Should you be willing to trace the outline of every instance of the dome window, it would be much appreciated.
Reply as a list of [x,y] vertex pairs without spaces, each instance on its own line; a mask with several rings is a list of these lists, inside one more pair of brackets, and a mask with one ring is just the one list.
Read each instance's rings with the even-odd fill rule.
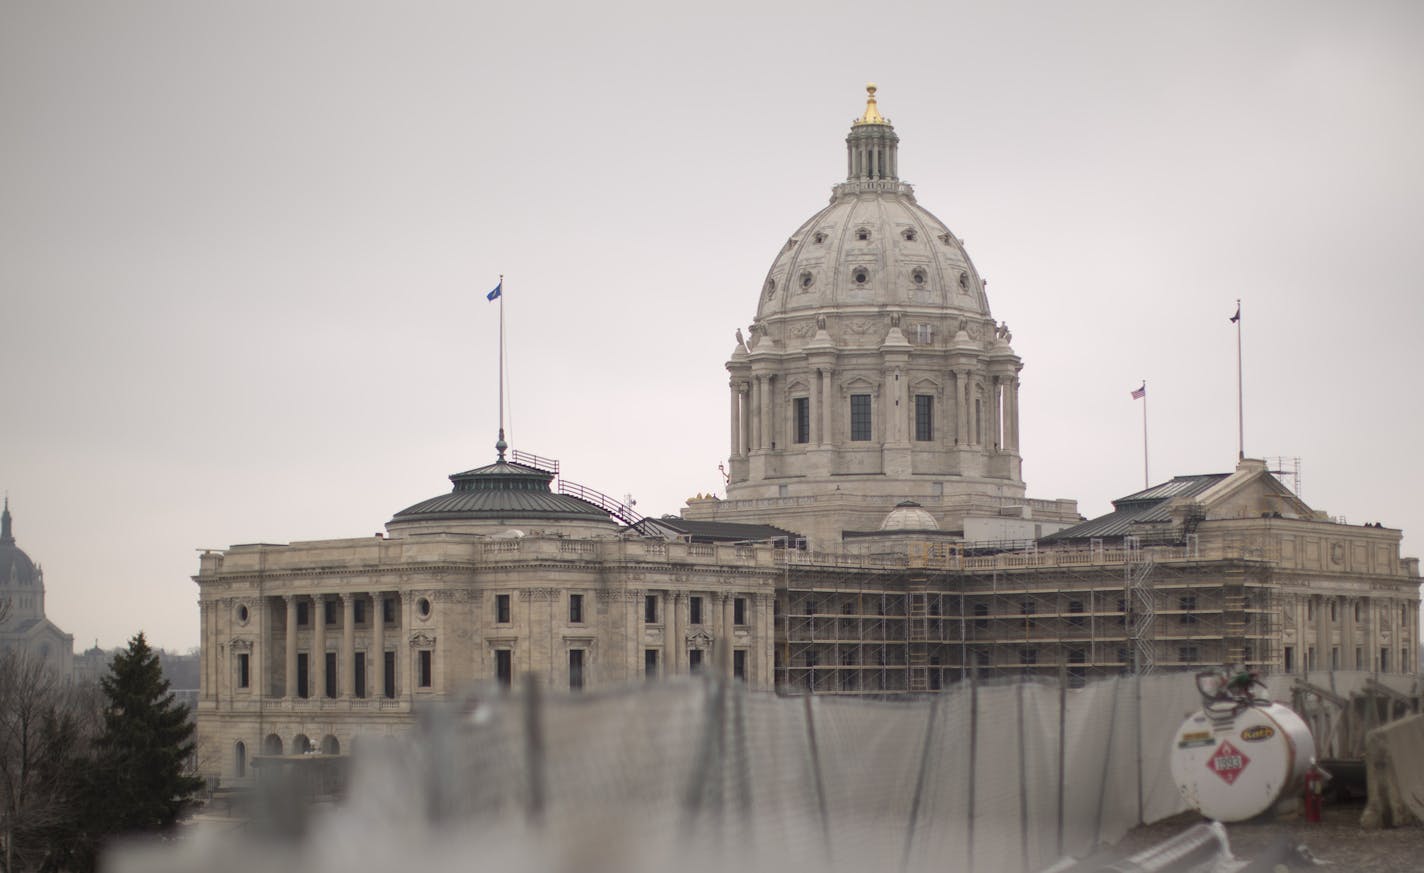
[[903,239],[908,242],[913,242],[917,239],[917,235],[915,229],[905,229],[902,234]]
[[823,244],[828,236],[823,232],[817,232],[813,238],[814,243],[818,245]]
[[774,295],[776,288],[776,282],[774,278],[769,278],[766,283],[765,292],[767,297],[770,297]]
[[428,618],[431,612],[431,604],[428,598],[422,597],[417,600],[416,606],[419,616],[423,619]]
[[803,271],[799,277],[800,285],[802,289],[809,289],[812,285],[814,281],[814,275],[809,271]]
[[922,268],[916,268],[911,272],[911,277],[914,284],[918,286],[924,286],[927,281],[927,272]]
[[852,278],[857,285],[863,285],[867,283],[868,279],[868,270],[863,267],[857,267],[852,274]]
[[871,237],[870,229],[862,227],[856,231],[856,238],[860,241],[869,241]]
[[962,271],[959,275],[958,280],[959,287],[964,291],[967,292],[969,288],[969,278],[966,272]]
[[249,616],[249,608],[244,604],[240,604],[237,608],[236,613],[237,623],[244,625],[248,622]]

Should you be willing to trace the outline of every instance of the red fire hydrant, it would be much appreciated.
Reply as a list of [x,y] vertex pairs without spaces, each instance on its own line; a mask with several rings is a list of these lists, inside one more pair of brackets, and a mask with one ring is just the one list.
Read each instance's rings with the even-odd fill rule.
[[1321,817],[1325,784],[1331,778],[1328,773],[1312,760],[1304,778],[1304,797],[1305,821],[1309,823],[1321,823]]

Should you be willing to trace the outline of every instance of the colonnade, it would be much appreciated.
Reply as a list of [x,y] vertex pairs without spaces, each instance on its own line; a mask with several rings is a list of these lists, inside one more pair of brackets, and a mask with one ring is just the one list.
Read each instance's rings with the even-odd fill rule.
[[[991,374],[969,368],[952,368],[947,371],[948,381],[944,395],[943,425],[936,421],[933,442],[969,447],[987,446],[991,452],[1017,453],[1019,449],[1019,380],[1015,374]],[[793,404],[796,398],[782,398],[786,411],[778,417],[776,395],[784,378],[770,372],[734,376],[730,381],[730,457],[741,458],[754,452],[794,446],[796,424]],[[843,408],[848,428],[850,403],[838,404],[834,396],[837,370],[819,367],[808,370],[805,398],[808,404],[809,447],[820,448],[836,444],[835,410]],[[880,424],[880,442],[910,442],[915,433],[914,392],[905,369],[887,369],[882,375],[883,385],[894,385],[894,390],[880,392],[889,402],[882,401],[873,413]],[[883,409],[894,409],[897,400],[899,413],[893,416],[884,415]]]
[[[362,696],[379,697],[395,697],[399,689],[387,685],[385,670],[386,634],[384,604],[386,598],[393,598],[397,606],[395,628],[403,625],[403,595],[399,592],[372,591],[367,593],[345,592],[334,594],[282,595],[285,605],[284,698],[298,699],[298,629],[299,605],[303,600],[309,604],[310,645],[307,651],[307,697],[327,697],[327,651],[325,611],[328,598],[340,598],[342,613],[337,660],[336,697],[346,699]],[[357,695],[355,663],[356,602],[359,598],[368,605],[366,626],[369,630],[368,647],[364,654],[370,665],[361,695]],[[399,677],[407,674],[409,654],[405,646],[395,645],[395,686],[400,684]]]

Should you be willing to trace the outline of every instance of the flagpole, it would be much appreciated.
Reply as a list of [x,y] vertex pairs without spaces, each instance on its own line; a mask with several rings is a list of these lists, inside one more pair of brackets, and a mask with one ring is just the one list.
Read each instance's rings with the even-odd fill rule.
[[499,424],[498,441],[496,446],[499,460],[503,461],[507,444],[505,440],[504,419],[504,377],[505,355],[505,333],[503,303],[504,296],[502,289],[503,276],[501,273],[497,287],[500,291],[499,298],[500,313],[499,320],[499,359],[498,363],[499,375]]
[[1241,302],[1238,297],[1236,316],[1234,320],[1237,328],[1238,400],[1238,460],[1244,460],[1244,412],[1242,362],[1242,345]]
[[1150,487],[1150,481],[1148,461],[1148,437],[1147,414],[1147,402],[1146,383],[1144,378],[1142,385],[1143,415],[1143,435],[1144,457],[1144,490]]

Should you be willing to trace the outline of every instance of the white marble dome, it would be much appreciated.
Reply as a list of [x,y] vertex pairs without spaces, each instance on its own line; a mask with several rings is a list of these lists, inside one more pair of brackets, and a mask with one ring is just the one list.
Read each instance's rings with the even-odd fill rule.
[[803,312],[890,305],[907,310],[924,309],[977,318],[991,317],[983,282],[960,241],[940,219],[917,203],[911,186],[898,178],[898,138],[888,120],[878,114],[872,85],[866,114],[854,122],[848,138],[848,179],[834,186],[830,203],[802,224],[783,244],[764,279],[756,320]]
[[852,184],[840,185],[830,204],[797,228],[780,251],[765,278],[757,319],[805,311],[892,304],[907,309],[922,307],[957,311],[968,317],[989,318],[990,311],[981,279],[960,242],[938,218],[916,203],[908,185],[898,182],[892,190],[842,193],[842,189],[858,187]]
[[916,502],[907,500],[896,505],[880,524],[880,531],[916,531],[939,530],[939,524],[933,515]]

